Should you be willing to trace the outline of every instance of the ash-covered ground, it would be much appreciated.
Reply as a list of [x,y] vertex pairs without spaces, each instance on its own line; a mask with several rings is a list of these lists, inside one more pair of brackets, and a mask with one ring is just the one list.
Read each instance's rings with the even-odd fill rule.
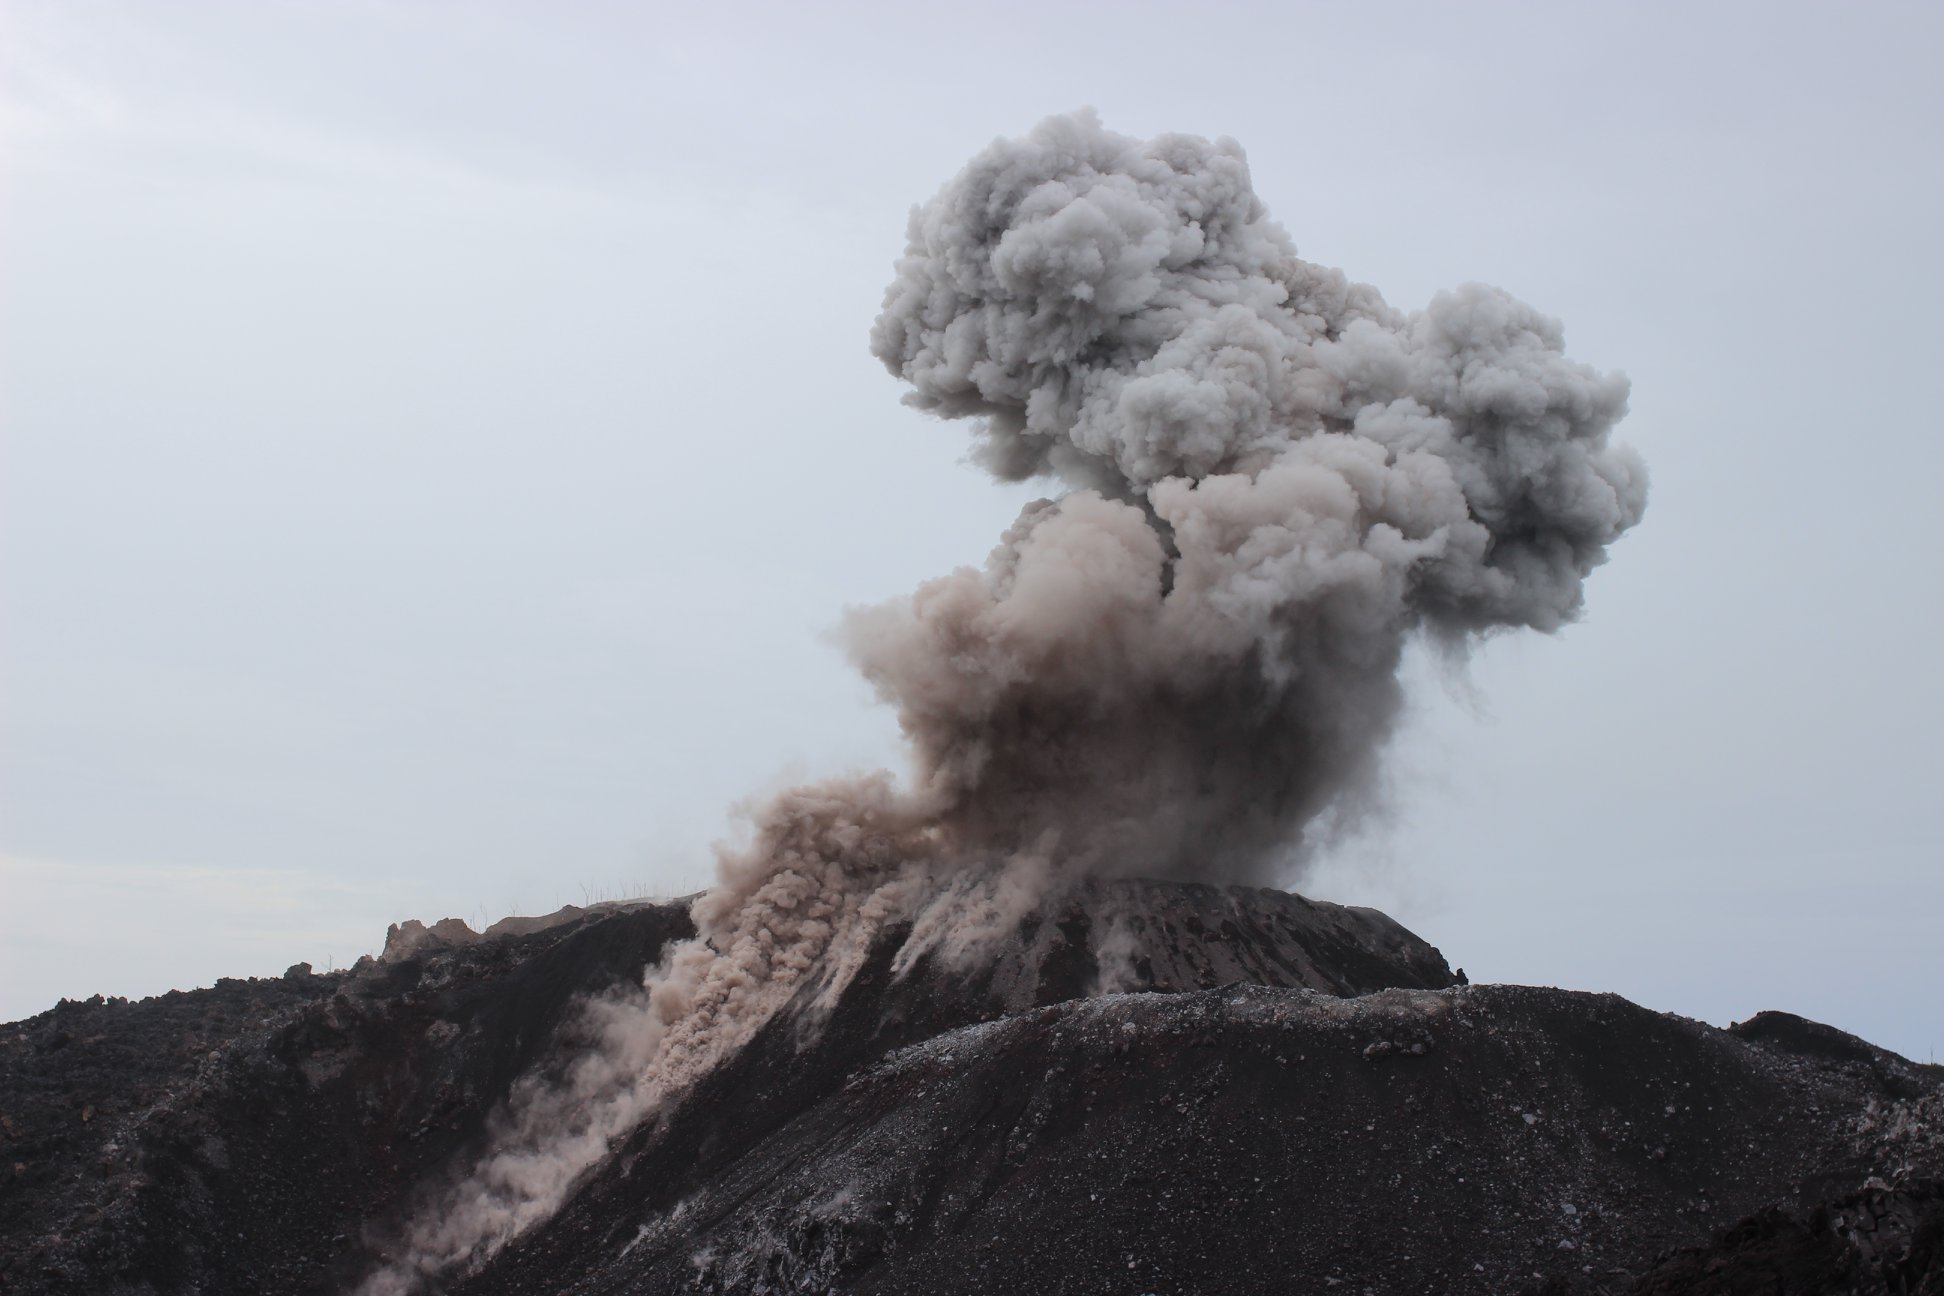
[[[1944,1097],[1937,1074],[1828,1027],[1770,1012],[1724,1031],[1597,994],[1462,983],[1440,954],[1382,915],[1249,887],[1102,883],[1055,919],[1030,921],[974,968],[897,960],[909,931],[889,927],[837,997],[807,987],[736,1053],[609,1148],[548,1222],[516,1238],[479,1271],[448,1276],[427,1289],[456,1293],[1473,1292],[1944,1293]],[[692,929],[684,904],[608,908],[478,939],[458,925],[397,930],[386,959],[344,974],[235,982],[135,1003],[80,1001],[0,1029],[0,1291],[11,1293],[337,1293],[352,1290],[399,1245],[415,1212],[476,1157],[518,1077],[566,1067],[584,1041],[579,1003],[639,978]]]

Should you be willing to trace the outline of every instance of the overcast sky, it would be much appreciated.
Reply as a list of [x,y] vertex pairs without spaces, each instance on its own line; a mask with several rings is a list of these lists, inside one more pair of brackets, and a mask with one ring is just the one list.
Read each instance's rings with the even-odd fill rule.
[[1768,1007],[1805,1013],[1921,1058],[1944,1051],[1939,525],[1944,23],[1934,5],[712,5],[8,1],[0,36],[0,705],[0,1019],[94,992],[135,995],[375,951],[390,920],[541,912],[594,897],[700,888],[738,801],[795,778],[898,761],[894,724],[827,638],[840,612],[982,557],[1034,488],[999,488],[964,462],[965,430],[912,413],[865,345],[908,214],[989,140],[1085,104],[1121,133],[1232,135],[1248,149],[1257,189],[1309,259],[1342,267],[1408,310],[1469,279],[1498,284],[1564,320],[1573,356],[1632,376],[1633,412],[1621,428],[1654,474],[1647,518],[1592,580],[1583,624],[1491,643],[1460,682],[1415,663],[1416,711],[1395,752],[1396,815],[1300,886],[1311,894],[1384,906],[1473,976],[1605,990],[1722,1024]]

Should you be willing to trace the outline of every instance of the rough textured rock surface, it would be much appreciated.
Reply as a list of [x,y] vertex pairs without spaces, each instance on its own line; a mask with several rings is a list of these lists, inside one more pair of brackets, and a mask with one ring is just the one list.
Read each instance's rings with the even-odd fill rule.
[[948,1031],[889,1055],[740,1147],[727,1111],[753,1079],[732,1067],[616,1157],[564,1213],[458,1291],[1007,1292],[1023,1291],[1280,1292],[1329,1288],[1407,1292],[1620,1291],[1644,1276],[1659,1256],[1764,1208],[1803,1210],[1897,1169],[1901,1155],[1871,1131],[1872,1116],[1921,1098],[1931,1081],[1915,1068],[1877,1050],[1839,1060],[1642,1009],[1615,997],[1511,986],[1384,992],[1352,998],[1239,984],[1190,994],[1095,997]]
[[[1725,1031],[1596,994],[1460,984],[1440,954],[1382,915],[1254,889],[1127,883],[1095,892],[965,965],[898,957],[908,933],[892,929],[828,1011],[785,1010],[714,1074],[612,1150],[557,1216],[448,1289],[457,1293],[862,1292],[1944,1292],[1944,1102],[1936,1074],[1823,1025],[1772,1012]],[[577,998],[641,974],[689,924],[680,904],[593,912],[535,932],[424,948],[349,975],[240,982],[133,1004],[72,1004],[0,1030],[0,1129],[7,1161],[26,1166],[0,1185],[0,1292],[343,1292],[392,1242],[419,1188],[465,1160],[515,1077],[572,1049]]]
[[364,1223],[396,1211],[413,1184],[479,1139],[486,1115],[517,1075],[543,1059],[578,998],[640,973],[667,941],[692,934],[684,906],[608,911],[530,936],[474,942],[334,975],[220,982],[215,988],[143,1000],[72,1002],[0,1030],[0,1192],[0,1293],[249,1293],[343,1291],[357,1276]]
[[1678,1293],[1719,1293],[1723,1296],[1761,1296],[1775,1292],[1853,1293],[1857,1296],[1944,1296],[1944,1183],[1932,1182],[1894,1191],[1877,1187],[1808,1209],[1769,1207],[1736,1224],[1705,1246],[1684,1249],[1665,1259],[1629,1290],[1636,1296],[1674,1296]]

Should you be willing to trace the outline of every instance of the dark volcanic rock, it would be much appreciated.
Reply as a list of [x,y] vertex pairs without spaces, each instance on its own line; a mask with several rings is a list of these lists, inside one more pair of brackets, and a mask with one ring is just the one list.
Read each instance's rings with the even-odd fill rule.
[[[171,993],[134,1003],[119,999],[68,1001],[32,1019],[0,1027],[0,1290],[63,1290],[63,1273],[102,1275],[96,1258],[114,1244],[108,1233],[131,1195],[148,1187],[136,1135],[152,1114],[198,1093],[226,1048],[270,1023],[285,1021],[335,991],[341,978],[223,980],[207,991]],[[99,1290],[76,1282],[69,1290]]]
[[1944,1182],[1915,1184],[1903,1191],[1875,1188],[1806,1210],[1770,1207],[1732,1226],[1708,1245],[1684,1249],[1662,1261],[1628,1290],[1631,1296],[1765,1296],[1769,1293],[1815,1293],[1833,1296],[1944,1296]]
[[[687,1095],[678,1118],[642,1130],[588,1180],[573,1208],[579,1215],[638,1214],[647,1200],[667,1207],[696,1186],[761,1151],[765,1139],[792,1117],[842,1088],[853,1076],[889,1052],[953,1029],[1082,999],[1116,973],[1160,992],[1190,991],[1239,981],[1352,995],[1394,986],[1439,987],[1453,985],[1453,973],[1439,952],[1378,911],[1315,902],[1278,890],[1174,883],[1123,882],[1099,885],[1049,917],[1029,919],[1014,938],[983,951],[970,966],[953,966],[934,952],[911,956],[906,925],[889,929],[829,1010],[784,1012]],[[505,1288],[522,1292],[547,1282],[542,1264]],[[1133,957],[1103,956],[1102,947],[1133,949]],[[661,1167],[652,1173],[621,1175],[618,1167]],[[797,997],[805,1005],[820,996],[813,983]]]
[[[1095,890],[970,959],[912,947],[907,928],[887,931],[840,995],[809,986],[743,1049],[612,1150],[556,1216],[448,1290],[458,1293],[1151,1292],[1938,1292],[1944,1112],[1935,1074],[1833,1029],[1771,1012],[1725,1032],[1602,996],[1515,987],[1461,987],[1439,953],[1381,914],[1243,888],[1124,882]],[[21,1172],[0,1183],[0,1292],[344,1292],[394,1243],[421,1194],[479,1152],[487,1115],[519,1076],[556,1065],[576,1047],[576,1000],[640,975],[690,925],[680,905],[591,912],[462,942],[427,940],[357,974],[240,982],[134,1004],[76,1004],[0,1030],[0,1135]]]
[[211,989],[127,1003],[72,1003],[0,1031],[0,1155],[21,1170],[0,1178],[0,1293],[250,1293],[342,1290],[356,1275],[364,1221],[394,1211],[415,1182],[479,1139],[487,1112],[546,1051],[577,998],[640,974],[668,941],[692,934],[685,906],[620,909],[523,938],[482,942],[338,975],[221,982]]
[[708,1090],[641,1137],[552,1222],[459,1290],[469,1293],[694,1291],[751,1293],[1080,1291],[1274,1293],[1302,1290],[1477,1292],[1618,1290],[1665,1252],[1776,1201],[1805,1206],[1882,1172],[1892,1159],[1867,1122],[1926,1084],[1917,1069],[1868,1059],[1812,1059],[1606,996],[1517,987],[1392,991],[1346,1000],[1306,991],[1240,986],[1191,994],[1107,996],[948,1031],[882,1059],[731,1158],[698,1157],[690,1124],[713,1126],[727,1094]]

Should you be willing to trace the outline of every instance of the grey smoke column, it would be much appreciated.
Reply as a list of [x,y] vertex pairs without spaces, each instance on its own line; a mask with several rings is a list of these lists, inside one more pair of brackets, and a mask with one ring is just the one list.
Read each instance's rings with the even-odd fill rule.
[[1047,121],[1026,140],[996,143],[913,217],[909,244],[873,335],[874,349],[930,411],[973,420],[983,461],[1002,477],[1057,476],[1073,491],[1027,508],[988,560],[846,621],[853,654],[898,712],[915,754],[909,789],[881,774],[785,791],[755,812],[751,842],[721,851],[719,884],[693,907],[698,937],[672,950],[641,986],[586,1005],[593,1045],[562,1073],[528,1076],[496,1119],[491,1148],[423,1209],[361,1296],[402,1296],[439,1274],[474,1269],[557,1208],[625,1132],[739,1048],[788,1004],[827,1010],[885,929],[909,923],[898,965],[932,950],[956,960],[1009,938],[1054,882],[1106,871],[1230,878],[1272,875],[1322,829],[1362,808],[1400,702],[1395,670],[1409,635],[1426,632],[1454,650],[1499,627],[1557,628],[1579,611],[1583,579],[1642,512],[1646,478],[1636,459],[1606,442],[1625,405],[1626,382],[1564,359],[1559,324],[1492,289],[1466,286],[1408,317],[1336,272],[1302,262],[1260,206],[1237,146],[1173,136],[1144,144],[1111,134],[1086,114]]
[[855,658],[898,713],[915,752],[917,783],[962,852],[1042,855],[1090,870],[1272,874],[1309,835],[1362,809],[1400,704],[1396,670],[1408,636],[1421,631],[1456,649],[1499,627],[1557,628],[1579,613],[1584,579],[1644,509],[1646,476],[1637,456],[1607,441],[1626,404],[1627,382],[1565,358],[1560,324],[1495,289],[1468,284],[1407,315],[1336,271],[1304,262],[1254,194],[1240,147],[1181,135],[1135,142],[1082,113],[1043,122],[1027,139],[996,142],[911,218],[908,244],[872,336],[874,353],[911,385],[910,404],[972,423],[979,460],[1002,479],[1054,476],[1072,492],[1028,507],[980,571],[958,570],[894,604],[853,614],[846,629]]

